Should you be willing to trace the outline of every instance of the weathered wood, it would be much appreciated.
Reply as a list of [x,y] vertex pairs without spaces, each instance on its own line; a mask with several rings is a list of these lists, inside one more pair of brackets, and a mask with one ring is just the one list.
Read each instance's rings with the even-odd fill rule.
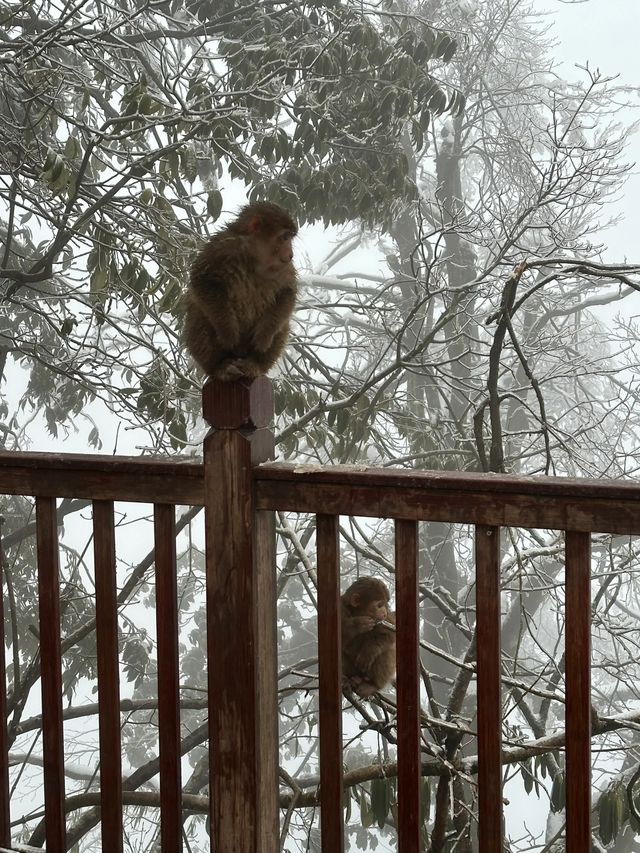
[[[261,413],[270,390],[261,380],[257,390],[240,382],[232,390],[229,383],[208,381],[203,398],[203,414],[207,421],[227,424],[228,428],[213,431],[205,438],[205,510],[209,729],[212,850],[216,853],[277,853],[277,826],[270,826],[276,815],[268,795],[259,789],[260,781],[277,762],[278,741],[274,739],[273,708],[265,705],[274,701],[275,687],[271,686],[264,698],[259,692],[268,676],[258,671],[261,663],[258,639],[275,625],[275,610],[268,582],[258,582],[253,536],[254,509],[251,467],[260,457],[249,438],[254,420],[247,412],[255,405]],[[239,406],[237,398],[239,394],[247,395],[247,402]],[[262,441],[259,446],[263,451],[270,443]],[[270,662],[268,671],[274,676],[274,668]],[[265,619],[268,627],[258,628]]]
[[119,676],[118,633],[114,514],[113,502],[98,500],[93,503],[94,556],[95,564],[97,665],[98,681],[100,764],[101,820],[102,849],[121,853],[123,848],[122,821],[122,787]]
[[397,616],[396,647],[397,660],[398,766],[398,848],[401,853],[420,853],[420,798],[421,776],[419,650],[418,575],[418,548],[417,523],[412,521],[397,521],[395,525],[396,611]]
[[0,494],[13,494],[63,498],[67,497],[125,501],[174,503],[181,505],[204,505],[203,478],[203,465],[188,461],[180,462],[144,457],[121,457],[96,455],[0,452]]
[[[514,476],[445,472],[419,472],[396,469],[352,469],[340,466],[315,469],[279,464],[258,466],[253,474],[257,484],[257,509],[299,511],[458,522],[500,526],[544,527],[589,532],[640,533],[640,487],[632,482],[544,477],[527,478]],[[0,493],[200,505],[204,505],[203,467],[195,463],[132,457],[0,452]]]
[[513,476],[444,472],[419,472],[394,469],[359,469],[346,466],[312,469],[308,466],[279,465],[260,465],[254,472],[256,483],[258,508],[345,515],[467,523],[489,526],[513,526],[640,534],[640,488],[638,484],[615,481],[577,480],[546,477],[526,478]]
[[501,742],[501,659],[500,568],[500,530],[494,527],[476,527],[475,538],[476,570],[476,617],[477,685],[478,780],[479,849],[485,853],[503,853],[502,811]]
[[275,538],[275,518],[273,512],[257,512],[254,521],[254,537],[256,577],[256,634],[259,663],[257,670],[257,694],[260,704],[260,736],[257,742],[257,774],[258,804],[257,810],[258,832],[258,851],[277,851],[279,847],[279,810],[278,797],[279,783],[278,772],[279,766],[277,745],[279,740],[277,661],[277,604]]
[[265,375],[252,380],[241,380],[234,382],[221,382],[210,378],[203,387],[203,410],[207,412],[207,422],[215,429],[257,429],[268,427],[273,419],[274,404],[273,389],[271,382]]
[[319,725],[320,745],[320,787],[321,805],[320,809],[322,850],[334,853],[344,853],[342,713],[341,618],[339,555],[339,520],[337,516],[317,515],[316,534],[318,590]]
[[65,792],[63,738],[62,690],[60,635],[59,567],[56,509],[55,498],[36,498],[38,580],[42,699],[44,778],[45,821],[46,846],[48,851],[64,851],[66,834],[64,804]]
[[[4,651],[5,647],[3,641],[0,651],[0,845],[9,845],[11,841],[9,775],[9,749],[7,723],[7,693],[5,655]],[[0,517],[0,592],[2,592],[5,579],[5,559],[3,543],[3,528],[4,518]],[[0,594],[0,625],[4,631],[4,594]],[[2,633],[0,639],[4,640],[4,633]]]
[[[567,536],[567,851],[578,853],[588,846],[590,794],[589,612],[589,531],[640,534],[640,486],[634,483],[440,472],[273,465],[252,466],[272,455],[272,434],[265,426],[272,401],[269,382],[261,379],[253,383],[208,383],[204,391],[205,418],[221,427],[205,440],[206,466],[157,459],[53,454],[0,453],[0,493],[36,495],[43,683],[46,827],[47,846],[64,849],[62,734],[57,539],[54,496],[96,499],[98,517],[111,518],[110,525],[98,523],[96,567],[104,566],[98,608],[112,625],[99,631],[102,694],[101,741],[103,779],[120,777],[113,768],[120,749],[103,745],[119,743],[117,667],[111,502],[116,499],[202,505],[207,493],[207,591],[213,849],[218,853],[274,853],[277,848],[277,730],[272,509],[319,513],[319,547],[335,570],[320,573],[321,599],[335,601],[331,616],[321,618],[320,632],[334,630],[334,636],[321,639],[321,703],[330,703],[321,715],[323,834],[332,853],[343,846],[340,663],[337,618],[337,516],[341,514],[398,518],[398,608],[412,614],[417,598],[411,599],[414,522],[421,519],[477,524],[478,582],[478,715],[481,850],[492,853],[501,837],[499,610],[499,525],[569,529]],[[398,678],[399,722],[400,850],[414,850],[415,770],[415,749],[414,707],[413,618],[399,625],[398,648],[403,664]],[[171,756],[161,797],[175,840],[180,807],[169,799],[180,783],[176,747],[177,677],[172,674],[175,635],[172,629],[160,701],[165,757]],[[103,806],[103,822],[122,845],[118,827],[111,818],[120,795],[115,781]],[[0,760],[0,845],[3,819],[7,824],[6,768]],[[168,624],[175,616],[170,592],[159,593]],[[159,547],[158,560],[168,566],[176,558],[167,541]],[[164,582],[173,571],[160,571]]]
[[175,526],[175,509],[172,505],[156,504],[154,508],[155,574],[156,590],[156,621],[158,676],[158,710],[159,730],[161,843],[163,851],[179,853],[182,849],[180,740],[179,669],[178,646],[179,623],[178,619]]
[[566,535],[565,552],[565,605],[566,611],[565,634],[566,696],[566,853],[583,853],[591,848],[590,812],[591,808],[591,712],[590,679],[591,651],[591,601],[590,588],[591,556],[590,535],[568,531]]

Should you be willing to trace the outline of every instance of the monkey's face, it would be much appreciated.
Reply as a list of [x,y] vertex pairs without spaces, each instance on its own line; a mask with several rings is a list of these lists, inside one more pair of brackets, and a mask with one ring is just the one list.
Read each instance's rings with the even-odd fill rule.
[[292,265],[293,255],[292,239],[294,235],[288,230],[282,230],[268,236],[256,237],[255,244],[255,256],[258,272],[267,276],[276,275]]
[[376,621],[385,621],[388,617],[388,606],[386,600],[374,600],[367,604],[363,615],[368,616]]

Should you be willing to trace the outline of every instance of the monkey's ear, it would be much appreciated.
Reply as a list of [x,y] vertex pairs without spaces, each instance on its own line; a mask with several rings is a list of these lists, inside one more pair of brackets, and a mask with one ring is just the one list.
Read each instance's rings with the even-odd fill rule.
[[258,216],[253,216],[249,221],[247,225],[247,232],[250,234],[254,234],[258,233],[261,229],[262,225],[262,219]]
[[360,595],[359,593],[352,593],[349,599],[349,606],[355,609],[357,609],[361,606]]

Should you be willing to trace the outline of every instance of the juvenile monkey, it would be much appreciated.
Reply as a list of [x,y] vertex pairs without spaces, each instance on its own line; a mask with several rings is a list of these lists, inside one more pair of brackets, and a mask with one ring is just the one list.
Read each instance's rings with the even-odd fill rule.
[[187,348],[205,373],[223,380],[263,375],[273,366],[285,347],[289,331],[289,322],[297,296],[297,277],[293,262],[292,240],[297,233],[297,225],[289,213],[276,204],[262,202],[245,205],[234,220],[215,234],[201,250],[193,262],[186,298],[184,337]]
[[362,698],[368,698],[388,684],[394,675],[396,662],[395,655],[396,646],[395,631],[382,623],[386,622],[394,623],[396,616],[389,611],[389,590],[383,581],[371,577],[359,577],[342,596],[342,653],[343,675],[350,687]]

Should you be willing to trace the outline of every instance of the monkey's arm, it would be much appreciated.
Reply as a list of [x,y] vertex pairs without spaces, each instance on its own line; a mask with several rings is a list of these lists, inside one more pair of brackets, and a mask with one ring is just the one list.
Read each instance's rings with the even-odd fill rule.
[[354,616],[343,613],[342,622],[342,635],[343,645],[348,643],[356,637],[364,633],[372,631],[376,624],[374,620],[368,616]]
[[[294,285],[280,289],[274,302],[257,320],[252,336],[252,344],[255,350],[266,355],[273,347],[274,341],[279,332],[288,328],[288,322],[296,303],[297,289]],[[285,333],[282,346],[286,340],[286,331]],[[280,353],[280,349],[275,357],[274,361]]]
[[191,268],[189,295],[191,301],[213,328],[219,348],[223,350],[233,350],[240,342],[241,335],[240,320],[234,298],[234,292],[237,288],[243,261],[241,244],[235,239],[215,239],[205,246]]
[[240,342],[240,328],[237,316],[224,289],[209,288],[205,285],[195,286],[191,288],[189,297],[192,303],[200,312],[213,329],[219,349],[232,351]]

